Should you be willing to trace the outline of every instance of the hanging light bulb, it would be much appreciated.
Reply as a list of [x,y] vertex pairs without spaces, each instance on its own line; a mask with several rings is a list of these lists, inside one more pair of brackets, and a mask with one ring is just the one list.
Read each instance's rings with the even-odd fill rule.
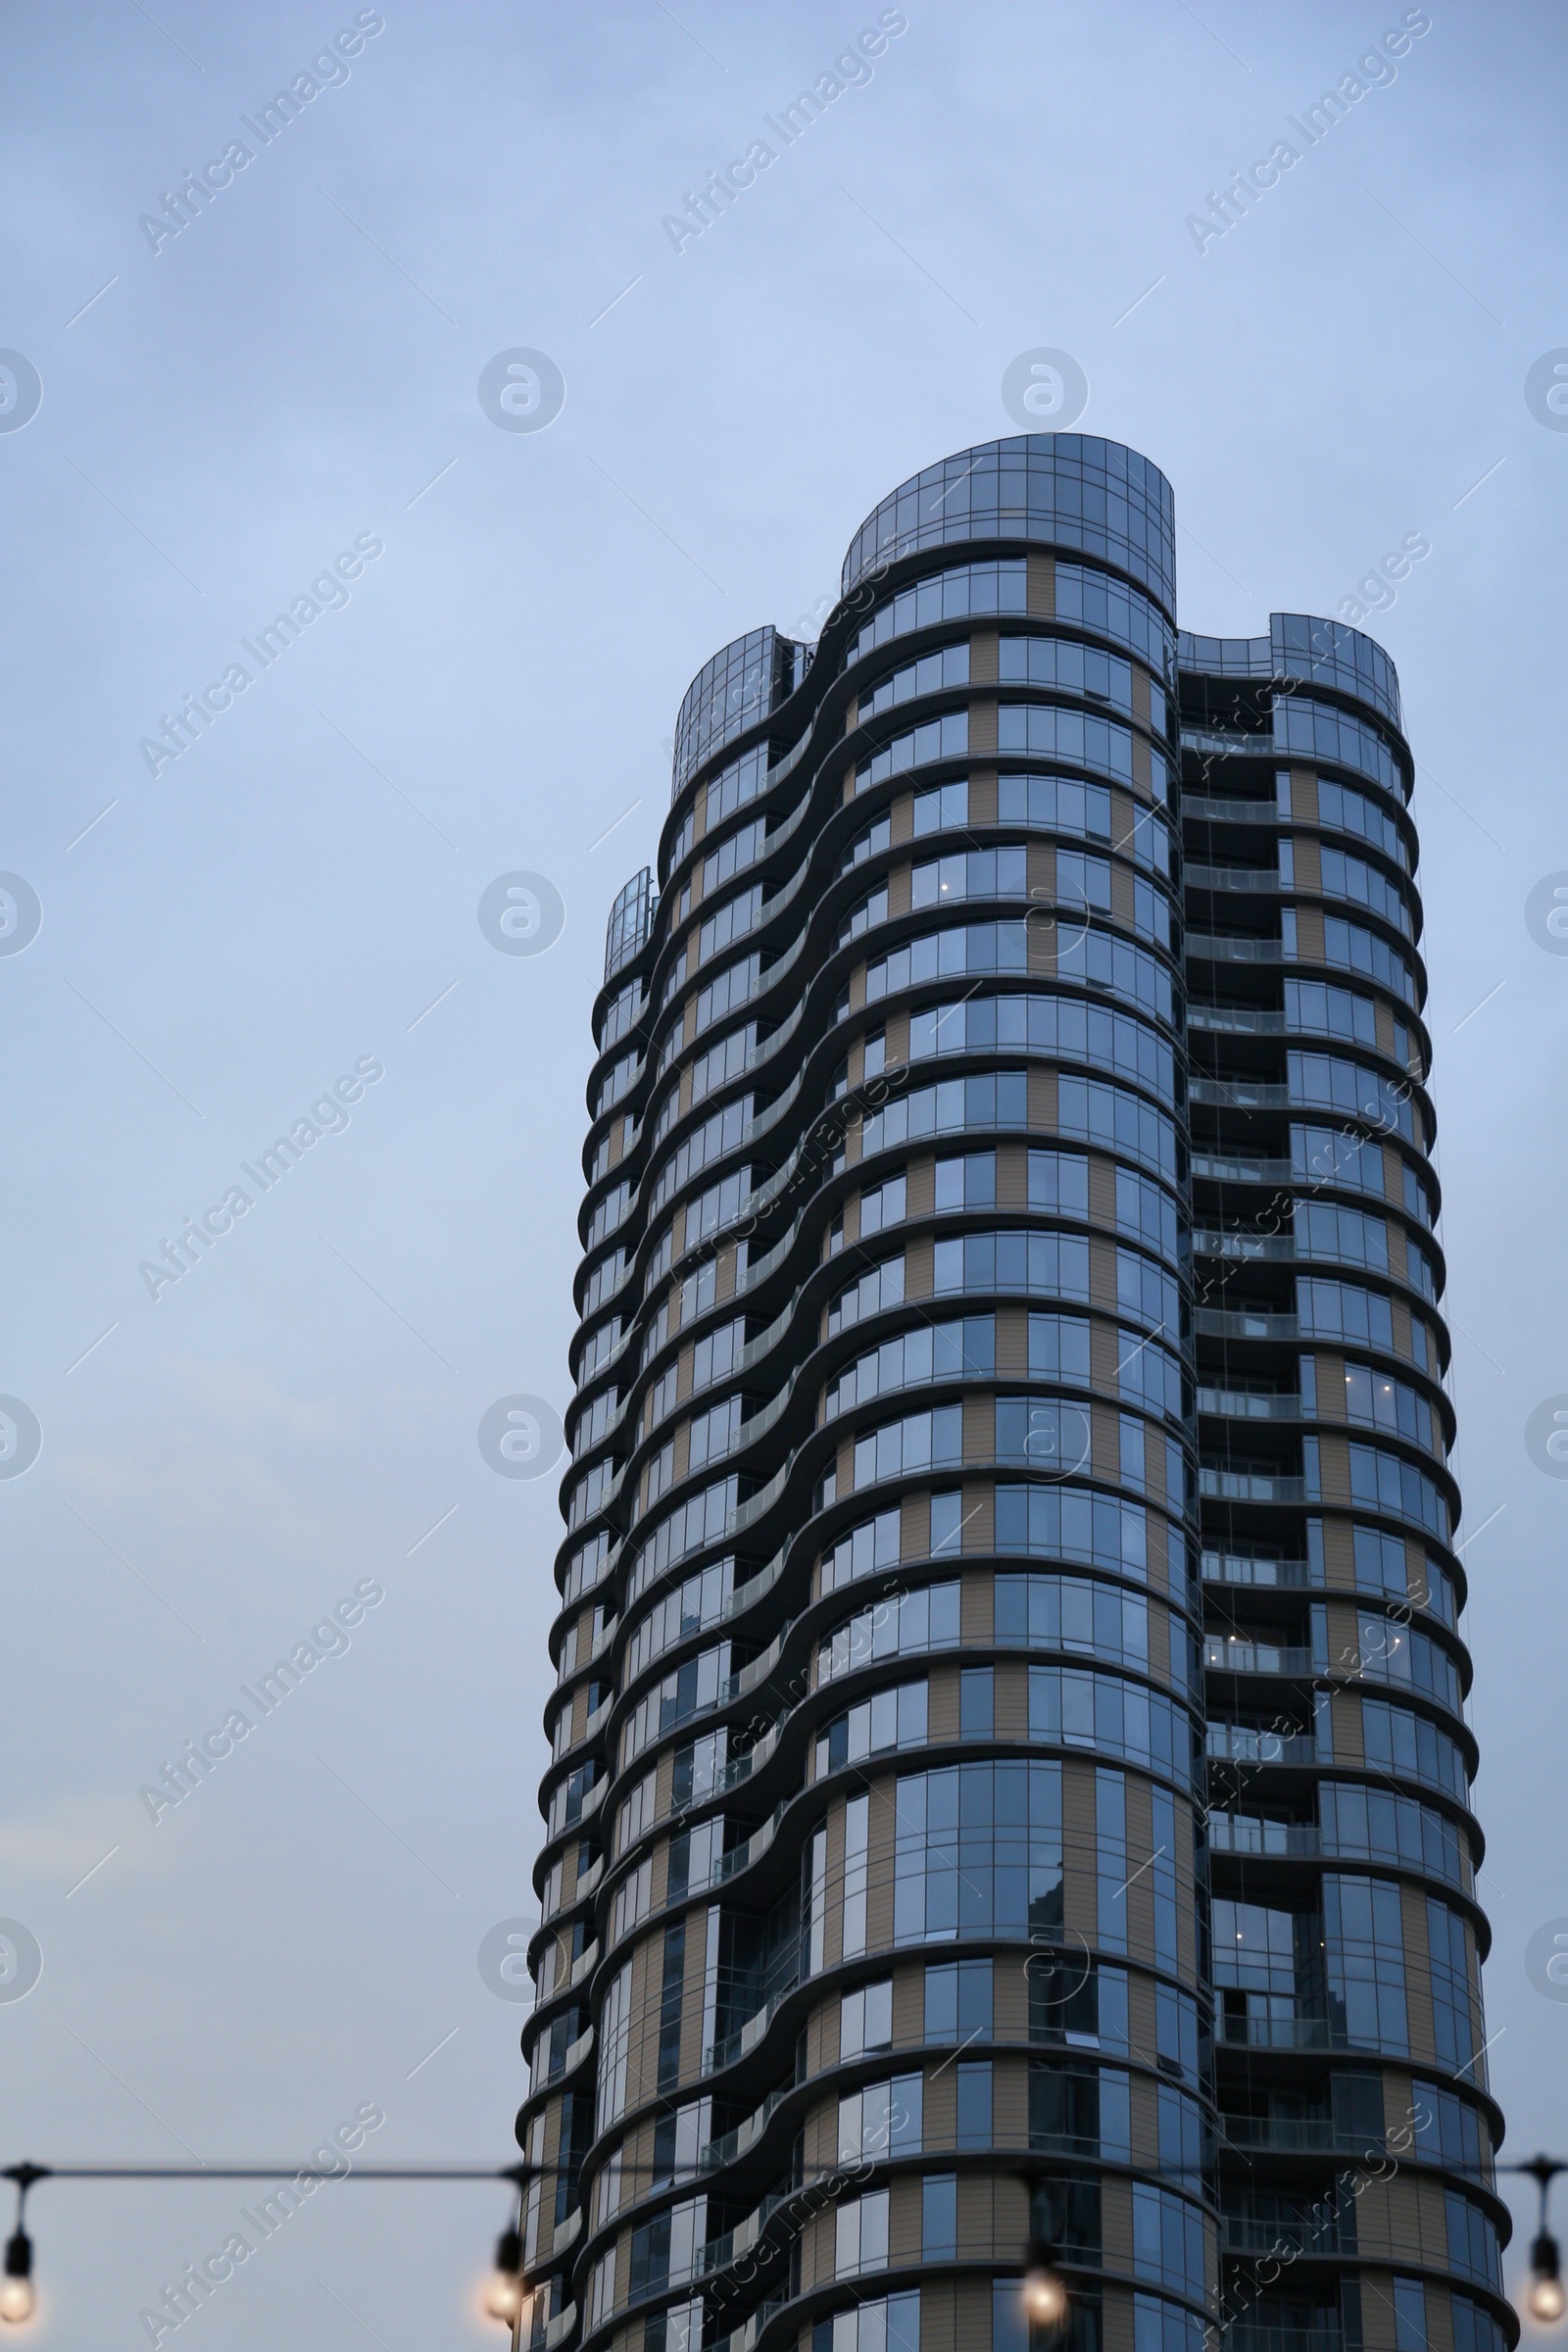
[[512,2226],[502,2233],[497,2242],[494,2273],[485,2291],[484,2308],[489,2317],[510,2325],[515,2321],[522,2308],[524,2290],[521,2277],[522,2247],[520,2230]]
[[1026,2257],[1027,2267],[1022,2289],[1023,2301],[1028,2318],[1034,2326],[1047,2330],[1058,2328],[1068,2315],[1068,2297],[1066,2285],[1055,2266],[1054,2250],[1044,2240],[1035,2239],[1030,2242]]
[[1531,2249],[1532,2282],[1527,2298],[1530,2311],[1536,2319],[1549,2323],[1559,2321],[1568,2307],[1568,2299],[1559,2276],[1560,2259],[1557,2239],[1544,2229],[1533,2241]]
[[20,2224],[6,2244],[3,2275],[0,2278],[0,2320],[13,2325],[23,2322],[32,2317],[35,2307],[35,2291],[31,2279],[32,2244]]

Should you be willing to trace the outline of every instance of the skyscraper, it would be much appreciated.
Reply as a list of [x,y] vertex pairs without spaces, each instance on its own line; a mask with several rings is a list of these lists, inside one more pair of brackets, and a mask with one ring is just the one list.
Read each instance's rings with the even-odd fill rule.
[[971,448],[903,485],[854,536],[836,608],[813,650],[760,628],[713,657],[682,703],[660,859],[616,900],[597,1007],[548,1775],[520,2142],[529,2161],[523,2342],[616,2352],[1023,2352],[1060,2279],[1074,2352],[1195,2352],[1208,2326],[1236,2352],[1502,2352],[1518,2331],[1502,2297],[1478,1967],[1484,1949],[1452,1478],[1409,755],[1392,662],[1352,629],[1283,613],[1254,641],[1178,632],[1171,488],[1136,452],[1072,434]]

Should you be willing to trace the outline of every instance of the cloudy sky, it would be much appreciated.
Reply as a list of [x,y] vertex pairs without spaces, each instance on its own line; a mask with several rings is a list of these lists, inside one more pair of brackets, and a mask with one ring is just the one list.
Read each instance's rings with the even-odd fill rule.
[[[1399,5],[1014,5],[914,0],[882,58],[705,233],[676,242],[662,223],[881,13],[844,0],[768,9],[697,0],[350,7],[14,3],[2,22],[0,474],[6,540],[0,870],[4,1157],[0,1382],[25,1474],[1,1480],[0,1911],[37,1940],[42,1978],[0,2011],[4,2159],[301,2157],[360,2106],[385,2112],[368,2155],[508,2160],[520,2015],[481,1980],[480,1942],[530,1907],[555,1486],[496,1476],[477,1443],[482,1415],[517,1393],[564,1405],[590,1009],[612,894],[656,850],[678,698],[710,652],[765,619],[801,634],[831,601],[846,541],[883,492],[942,454],[1012,429],[1001,384],[1020,353],[1065,350],[1089,379],[1083,426],[1146,451],[1173,481],[1186,625],[1257,634],[1272,608],[1335,613],[1401,540],[1430,542],[1372,625],[1398,661],[1415,750],[1478,1694],[1494,2067],[1516,2155],[1568,2144],[1568,2014],[1531,1984],[1525,1947],[1568,1907],[1568,1812],[1561,1795],[1564,1486],[1532,1466],[1525,1423],[1568,1385],[1568,1198],[1563,1150],[1568,964],[1526,928],[1531,890],[1568,865],[1560,695],[1568,434],[1539,389],[1567,341],[1561,15],[1552,7],[1439,5],[1397,68],[1221,236],[1187,223],[1405,13]],[[326,2188],[184,2330],[222,2348],[494,2341],[466,2306],[505,2209],[499,2190]],[[33,2199],[53,2342],[132,2347],[160,2284],[224,2241],[246,2192],[220,2185],[43,2189]],[[153,1818],[138,1792],[344,1600],[354,1630],[189,1797]],[[549,877],[566,918],[548,954],[499,954],[477,915],[487,886],[520,869]],[[481,373],[517,349],[546,354],[565,391],[547,430],[501,430]],[[246,124],[355,23],[371,27],[349,64],[267,142]],[[254,1204],[173,1282],[138,1270],[236,1185]],[[175,235],[141,222],[237,141],[253,155]],[[253,677],[173,758],[140,749],[237,662]],[[321,1134],[266,1193],[240,1167],[306,1120]],[[266,666],[242,646],[301,598],[322,608]]]

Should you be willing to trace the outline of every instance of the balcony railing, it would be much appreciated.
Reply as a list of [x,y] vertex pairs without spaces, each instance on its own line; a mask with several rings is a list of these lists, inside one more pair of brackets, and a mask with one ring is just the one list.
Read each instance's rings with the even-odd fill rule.
[[1201,1573],[1203,1582],[1276,1589],[1298,1589],[1309,1587],[1311,1581],[1309,1562],[1302,1559],[1290,1559],[1204,1550],[1201,1555]]
[[1185,870],[1185,880],[1189,887],[1215,893],[1233,893],[1249,895],[1279,892],[1284,886],[1278,868],[1251,869],[1236,867],[1198,865],[1189,860]]
[[1238,1419],[1294,1421],[1302,1418],[1303,1409],[1299,1394],[1295,1392],[1257,1392],[1200,1387],[1197,1393],[1197,1407],[1199,1412],[1220,1417]]
[[1298,1477],[1205,1467],[1200,1469],[1200,1494],[1202,1498],[1283,1503],[1300,1503],[1306,1499],[1304,1481]]
[[1224,756],[1247,755],[1275,758],[1277,754],[1272,728],[1266,731],[1250,731],[1232,729],[1184,727],[1180,731],[1181,750]]
[[1253,1260],[1293,1262],[1296,1256],[1294,1236],[1289,1234],[1268,1235],[1252,1232],[1198,1228],[1192,1234],[1192,1248],[1196,1255],[1208,1255],[1249,1262]]
[[1322,1760],[1316,1737],[1309,1734],[1282,1733],[1266,1728],[1210,1720],[1206,1730],[1205,1752],[1210,1761],[1311,1766]]
[[1200,1307],[1194,1316],[1198,1335],[1241,1339],[1277,1340],[1296,1340],[1299,1335],[1296,1314],[1283,1314],[1248,1309],[1222,1310]]
[[1191,1166],[1194,1177],[1214,1181],[1289,1185],[1294,1177],[1293,1161],[1237,1155],[1206,1154],[1194,1152]]
[[1285,1034],[1286,1014],[1280,1010],[1190,1002],[1187,1010],[1188,1029],[1220,1034],[1274,1035]]
[[1218,2134],[1220,2146],[1278,2152],[1332,2152],[1380,2153],[1383,2135],[1342,2132],[1331,2117],[1274,2118],[1220,2114]]
[[1187,935],[1186,946],[1190,957],[1210,961],[1260,962],[1281,962],[1284,958],[1283,943],[1279,939],[1191,931]]
[[1281,812],[1275,801],[1246,801],[1183,792],[1180,811],[1183,818],[1193,818],[1200,821],[1273,825],[1281,822]]
[[1293,1098],[1288,1086],[1269,1082],[1243,1080],[1216,1080],[1194,1076],[1189,1083],[1189,1101],[1202,1106],[1250,1110],[1287,1108]]
[[1213,1851],[1282,1857],[1313,1857],[1322,1853],[1321,1833],[1316,1824],[1296,1824],[1211,1810],[1206,1825],[1209,1845]]
[[1297,2016],[1288,2018],[1250,2017],[1223,2017],[1220,2021],[1220,2039],[1227,2044],[1263,2048],[1319,2050],[1331,2047],[1329,2021],[1325,2018]]
[[1313,1673],[1313,1658],[1310,1648],[1263,1643],[1250,1641],[1209,1637],[1204,1641],[1204,1663],[1207,1670],[1234,1674],[1301,1676]]

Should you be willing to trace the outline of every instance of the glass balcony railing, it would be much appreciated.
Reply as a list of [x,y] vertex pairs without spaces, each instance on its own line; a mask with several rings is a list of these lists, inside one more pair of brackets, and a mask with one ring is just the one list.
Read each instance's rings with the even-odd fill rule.
[[1236,1419],[1295,1421],[1302,1418],[1303,1408],[1298,1392],[1260,1392],[1200,1387],[1197,1393],[1197,1409],[1201,1413]]
[[1282,1010],[1189,1002],[1187,1015],[1188,1029],[1220,1034],[1270,1035],[1285,1034],[1286,1016]]
[[1298,2049],[1327,2049],[1331,2046],[1329,2020],[1322,2017],[1298,2016],[1290,2017],[1227,2016],[1220,2021],[1220,2039],[1227,2044],[1259,2048]]
[[1207,1637],[1204,1642],[1204,1662],[1206,1670],[1238,1674],[1268,1675],[1310,1675],[1313,1670],[1312,1651],[1304,1646],[1289,1646],[1224,1637]]
[[1311,1581],[1309,1563],[1303,1559],[1277,1558],[1261,1555],[1203,1550],[1201,1557],[1201,1573],[1203,1582],[1281,1589],[1306,1588]]
[[1317,1739],[1312,1734],[1283,1733],[1270,1728],[1210,1720],[1206,1730],[1205,1754],[1211,1761],[1231,1761],[1253,1764],[1313,1765],[1320,1760]]
[[1296,1824],[1269,1818],[1211,1810],[1207,1823],[1208,1841],[1212,1851],[1285,1857],[1318,1855],[1322,1849],[1320,1832],[1316,1824]]
[[1202,821],[1255,824],[1277,824],[1282,814],[1275,801],[1248,801],[1184,793],[1181,802],[1181,816]]

